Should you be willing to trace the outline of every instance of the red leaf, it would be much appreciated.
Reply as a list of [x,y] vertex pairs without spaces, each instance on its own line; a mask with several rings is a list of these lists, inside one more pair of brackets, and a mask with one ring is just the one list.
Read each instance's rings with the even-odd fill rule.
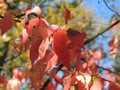
[[76,67],[76,71],[83,71],[83,66],[81,60],[81,55],[79,53],[77,56]]
[[61,61],[64,65],[65,66],[69,69],[70,62],[70,58],[69,51],[67,45],[67,36],[66,31],[62,30],[58,30],[54,35],[53,39],[54,37],[53,44],[53,49],[60,59]]
[[53,57],[49,60],[47,66],[46,70],[52,69],[54,65],[55,66],[58,62],[58,56],[54,53]]
[[31,40],[31,45],[32,45],[30,49],[30,55],[31,63],[33,64],[36,59],[38,59],[39,53],[39,47],[42,41],[42,40],[38,33],[37,29],[36,29],[32,31]]
[[1,20],[0,21],[0,27],[2,31],[2,35],[5,33],[13,26],[14,22],[13,16],[12,16],[10,12],[6,12],[8,13],[5,13],[5,15],[3,19]]
[[65,23],[67,24],[67,22],[71,19],[71,15],[70,10],[69,11],[66,7],[64,15],[65,19]]
[[111,39],[113,40],[109,40],[111,41],[108,43],[110,47],[110,54],[111,54],[113,59],[115,59],[116,55],[117,56],[119,45],[118,44],[118,40],[117,36],[115,36]]
[[0,76],[0,86],[2,84],[6,84],[6,82],[7,82],[5,77],[4,76]]
[[45,89],[46,90],[56,90],[57,86],[56,82],[54,85],[52,82],[50,82]]
[[27,33],[30,35],[31,34],[33,29],[35,28],[33,27],[37,27],[39,24],[39,18],[37,17],[35,18],[34,18],[30,20],[28,25],[26,25]]
[[108,90],[120,90],[120,84],[111,82],[109,85],[109,86]]
[[[56,31],[55,30],[59,27],[55,25],[49,25],[49,24],[46,20],[41,17],[41,11],[39,7],[37,6],[33,8],[34,9],[28,10],[26,12],[25,17],[23,21],[22,20],[22,25],[23,25],[26,30],[27,28],[27,33],[30,35],[32,33],[32,29],[35,27],[38,27],[38,31],[40,35],[44,40],[48,37],[51,36],[52,33]],[[38,15],[36,18],[33,18],[29,21],[28,25],[26,24],[27,20],[27,18],[30,13],[34,13]]]
[[59,73],[55,73],[57,74],[54,76],[54,78],[58,84],[59,83],[62,84],[62,78],[61,78]]
[[43,63],[46,63],[53,55],[53,53],[52,53],[48,52],[50,53],[46,53],[44,57],[34,64],[33,65],[32,69],[31,67],[30,76],[31,82],[32,84],[36,89],[40,87],[40,83],[42,82],[43,78],[46,73],[46,65]]
[[71,83],[72,77],[71,79],[72,75],[72,74],[67,75],[69,76],[64,77],[63,82],[63,90],[69,90],[71,85]]
[[22,42],[26,49],[28,45],[28,36],[29,38],[27,31],[26,33],[26,29],[23,29],[22,34]]
[[48,36],[48,35],[47,31],[49,26],[48,22],[44,19],[41,18],[39,21],[39,24],[38,31],[41,37],[45,40]]
[[38,31],[40,35],[41,36],[42,36],[44,40],[48,37],[49,37],[57,30],[58,26],[54,25],[49,25],[49,24],[45,19],[41,18],[39,21],[39,26]]
[[[41,13],[41,11],[39,7],[37,6],[36,5],[33,9],[29,10],[26,11],[25,16],[22,22],[21,23],[27,31],[28,34],[31,34],[34,27],[38,26],[39,24],[39,20]],[[28,15],[31,13],[34,13],[38,15],[38,16],[29,20],[26,19],[28,19]],[[25,23],[28,21],[28,24]]]
[[85,33],[81,33],[72,29],[68,29],[67,32],[67,34],[69,38],[75,46],[79,47],[80,48],[84,48],[84,40],[86,36],[86,34]]
[[84,87],[86,86],[80,81],[76,84],[78,85],[75,85],[75,90],[88,90]]
[[43,75],[44,76],[46,72],[45,71],[46,66],[43,64],[44,63],[39,60],[40,61],[33,65],[33,66],[30,71],[30,78],[32,86],[34,86],[34,88],[38,89],[40,87],[40,83],[41,83],[43,79]]
[[39,48],[39,58],[43,58],[49,46],[50,42],[50,41],[47,37],[46,40],[42,40],[40,45]]

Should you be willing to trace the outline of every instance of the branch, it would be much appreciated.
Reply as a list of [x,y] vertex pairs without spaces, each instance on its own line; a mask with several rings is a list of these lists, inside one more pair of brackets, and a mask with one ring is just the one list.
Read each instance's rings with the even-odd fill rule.
[[109,30],[114,26],[118,24],[119,22],[120,24],[120,20],[119,20],[115,22],[104,30],[100,32],[96,35],[89,39],[85,41],[85,44],[87,44],[92,41],[96,39],[96,38],[104,33]]
[[[22,14],[17,16],[13,15],[17,18],[18,18],[18,19],[14,19],[14,21],[19,22],[21,22],[21,20],[18,20],[21,16],[25,14]],[[5,17],[0,15],[0,18],[4,18]]]
[[120,14],[116,11],[114,10],[110,7],[109,6],[105,0],[103,0],[103,1],[109,10],[113,12],[120,18]]
[[[47,82],[44,82],[43,86],[38,90],[45,90],[45,89],[50,82],[51,81],[49,77],[46,81]],[[60,70],[61,70],[64,65],[62,63],[59,67],[58,69],[57,67],[57,72],[56,73]]]
[[103,66],[96,65],[97,67],[102,69],[105,70],[109,71],[110,72],[115,74],[120,75],[120,74],[107,68],[101,67]]

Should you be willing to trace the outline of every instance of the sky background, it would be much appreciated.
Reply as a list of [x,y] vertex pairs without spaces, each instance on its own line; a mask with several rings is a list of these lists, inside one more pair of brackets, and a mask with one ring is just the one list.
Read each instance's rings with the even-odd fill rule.
[[[115,13],[108,9],[108,8],[105,4],[103,0],[83,0],[83,4],[86,6],[95,8],[94,9],[94,13],[95,12],[97,16],[101,16],[107,21],[109,21],[111,17],[111,16]],[[120,12],[120,8],[118,8],[120,5],[120,0],[115,0],[114,2],[111,0],[109,0],[110,1],[106,3],[113,9],[113,10],[118,12],[119,14]],[[107,1],[109,1],[107,0],[105,0]]]

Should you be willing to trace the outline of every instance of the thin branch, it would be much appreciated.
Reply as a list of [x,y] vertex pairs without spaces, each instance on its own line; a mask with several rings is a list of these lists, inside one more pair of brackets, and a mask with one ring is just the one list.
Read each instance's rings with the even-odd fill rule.
[[[38,90],[45,90],[45,89],[50,82],[51,81],[49,77],[46,81],[47,82],[44,82],[43,86]],[[60,70],[61,70],[64,65],[62,64],[57,68],[57,72],[56,73]]]
[[120,74],[107,68],[101,67],[103,66],[96,65],[98,68],[109,71],[110,72],[115,74],[120,75]]
[[17,18],[19,18],[25,15],[24,12],[23,14],[18,15],[12,14]]
[[96,35],[89,39],[85,41],[85,44],[87,44],[92,41],[96,39],[96,38],[104,33],[109,30],[114,26],[118,24],[119,22],[120,24],[120,20],[119,20],[115,22],[104,30],[100,32]]
[[111,8],[107,3],[105,0],[103,0],[103,1],[109,10],[113,12],[120,18],[120,14],[116,11]]
[[[14,19],[14,21],[16,21],[16,22],[21,22],[21,20],[18,20],[18,19]],[[0,15],[0,18],[4,18],[5,17]],[[20,15],[19,16],[15,16],[16,18],[18,18]],[[21,14],[22,15],[22,14]]]

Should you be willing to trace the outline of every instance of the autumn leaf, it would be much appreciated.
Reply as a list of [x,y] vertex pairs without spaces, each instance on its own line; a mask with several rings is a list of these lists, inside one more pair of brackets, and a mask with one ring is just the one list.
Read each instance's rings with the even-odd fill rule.
[[45,40],[46,38],[51,36],[58,28],[58,26],[56,25],[50,25],[45,19],[41,18],[40,18],[39,22],[39,26],[38,31],[41,37]]
[[87,90],[85,87],[85,86],[80,80],[75,86],[75,90]]
[[7,82],[5,77],[4,76],[0,76],[0,86],[2,84],[6,84],[6,82]]
[[70,58],[69,51],[67,47],[67,35],[66,31],[62,30],[60,30],[56,31],[56,33],[54,35],[53,40],[54,38],[53,43],[53,49],[58,56],[58,59],[59,57],[61,61],[64,65],[65,66],[69,69],[70,67],[69,68],[70,62]]
[[71,86],[72,74],[70,74],[66,76],[63,78],[63,90],[69,90],[70,86]]
[[38,15],[39,17],[41,14],[41,10],[39,6],[35,6],[31,11],[31,13],[34,13]]
[[33,29],[35,28],[33,27],[37,27],[39,24],[39,20],[41,12],[40,8],[37,6],[36,6],[32,9],[28,10],[25,12],[25,16],[22,22],[21,23],[24,27],[29,35],[31,34]]
[[35,88],[39,88],[40,86],[41,81],[42,83],[43,78],[46,73],[46,67],[45,63],[53,56],[53,53],[49,52],[49,53],[46,52],[45,56],[39,60],[34,64],[33,65],[33,66],[30,71],[30,78],[32,83],[31,83]]
[[108,90],[120,90],[120,84],[112,82],[109,84]]
[[83,71],[84,69],[83,70],[83,65],[81,59],[81,54],[79,52],[77,56],[76,67],[76,71]]
[[71,18],[71,14],[70,10],[66,8],[64,14],[65,21],[66,25],[67,23]]
[[48,60],[48,62],[47,66],[46,71],[49,70],[51,70],[58,62],[58,57],[54,52],[54,55],[50,58],[52,59]]
[[22,32],[22,41],[23,45],[26,45],[28,38],[28,32],[27,34],[26,29],[23,29]]
[[102,52],[100,51],[95,50],[94,52],[93,50],[93,56],[96,60],[100,60],[102,57]]
[[56,90],[57,86],[57,84],[55,83],[50,82],[45,89],[46,90]]
[[86,34],[85,33],[81,33],[72,29],[68,29],[67,32],[68,37],[72,42],[74,45],[80,48],[84,48],[84,40],[86,36]]
[[42,39],[39,35],[37,29],[37,28],[32,31],[31,39],[31,43],[30,54],[30,59],[33,66],[34,61],[38,59],[39,55],[39,47],[42,41]]
[[112,37],[113,38],[109,41],[108,45],[110,46],[110,54],[111,54],[113,59],[115,59],[116,55],[117,57],[118,48],[117,50],[118,46],[117,43],[118,45],[118,40],[117,36],[116,36]]
[[45,71],[46,66],[42,63],[40,61],[35,64],[33,66],[30,71],[30,78],[32,86],[34,86],[35,89],[36,87],[36,89],[40,87],[40,83],[41,83],[46,72]]
[[2,31],[2,35],[5,33],[13,26],[14,22],[13,16],[12,16],[10,12],[6,12],[4,18],[0,20],[0,28]]
[[90,90],[103,90],[104,82],[102,79],[103,78],[97,77],[93,77],[93,83],[91,87],[90,86]]

